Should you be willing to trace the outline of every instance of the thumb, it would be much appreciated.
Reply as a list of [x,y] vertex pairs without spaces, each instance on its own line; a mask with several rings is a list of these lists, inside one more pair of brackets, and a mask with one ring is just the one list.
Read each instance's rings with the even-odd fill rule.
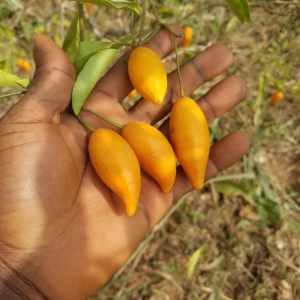
[[55,120],[58,121],[56,115],[60,112],[64,111],[68,105],[71,99],[71,95],[76,76],[76,73],[73,65],[66,53],[60,48],[49,38],[43,35],[38,34],[33,36],[30,41],[33,51],[33,55],[36,66],[36,68],[33,80],[26,94],[16,106],[12,110],[13,121],[26,123],[37,122],[50,122]]

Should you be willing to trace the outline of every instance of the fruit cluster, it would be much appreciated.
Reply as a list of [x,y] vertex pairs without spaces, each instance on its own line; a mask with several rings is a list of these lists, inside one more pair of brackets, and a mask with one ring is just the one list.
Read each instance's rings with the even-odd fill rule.
[[[210,145],[209,130],[203,113],[197,104],[191,99],[187,97],[180,97],[172,108],[169,125],[171,146],[166,137],[153,126],[140,122],[131,122],[122,127],[122,136],[109,129],[98,129],[91,135],[89,143],[89,153],[93,166],[101,180],[121,199],[125,206],[126,212],[131,217],[136,211],[139,199],[141,186],[141,178],[140,167],[158,183],[163,193],[171,192],[176,176],[176,156],[194,188],[199,190],[203,187],[205,171],[209,153]],[[157,105],[162,104],[167,90],[167,75],[162,62],[155,52],[145,47],[135,48],[130,57],[128,67],[129,77],[137,92],[147,100]]]

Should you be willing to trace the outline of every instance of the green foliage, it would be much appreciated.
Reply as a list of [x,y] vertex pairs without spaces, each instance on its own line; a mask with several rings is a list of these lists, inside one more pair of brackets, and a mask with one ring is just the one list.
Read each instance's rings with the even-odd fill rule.
[[225,1],[228,5],[229,9],[234,13],[242,24],[247,23],[251,23],[250,14],[249,4],[248,4],[247,0],[225,0]]
[[191,256],[188,261],[186,266],[187,268],[187,274],[189,278],[192,277],[194,271],[197,264],[199,260],[200,259],[204,256],[207,251],[207,247],[206,244],[204,244],[195,251]]
[[[138,14],[141,14],[141,12],[140,8],[137,3],[129,1],[123,0],[124,1],[114,0],[76,0],[74,1],[80,2],[87,3],[91,3],[96,4],[100,6],[105,6],[111,8],[128,10],[132,12],[134,12]],[[67,0],[69,1],[73,1],[74,0]]]
[[274,225],[278,223],[280,219],[280,213],[279,211],[276,203],[272,201],[263,198],[262,197],[258,206],[258,210],[261,221],[263,226],[266,227],[271,226],[269,225]]
[[104,49],[106,46],[112,44],[110,43],[99,41],[89,41],[87,42],[80,42],[76,56],[73,63],[76,70],[76,73],[79,74],[82,69],[89,58],[98,52]]
[[116,55],[119,51],[116,49],[106,49],[97,53],[88,59],[87,63],[84,66],[82,70],[78,76],[73,89],[72,96],[72,106],[75,114],[78,116],[83,105],[85,101],[97,82],[112,60]]
[[0,70],[0,86],[10,86],[19,87],[28,88],[29,85],[31,81],[30,79],[22,79],[17,76],[16,75],[5,72],[2,70]]
[[72,62],[74,61],[76,54],[78,50],[80,40],[79,31],[79,13],[77,12],[74,17],[66,35],[63,44],[62,48],[67,54]]

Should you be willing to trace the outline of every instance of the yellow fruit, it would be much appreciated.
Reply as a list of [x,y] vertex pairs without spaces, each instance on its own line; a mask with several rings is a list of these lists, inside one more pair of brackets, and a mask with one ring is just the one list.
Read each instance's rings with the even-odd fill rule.
[[135,89],[127,96],[131,99],[133,99],[136,95],[137,93]]
[[17,65],[20,70],[24,70],[24,65],[25,61],[21,58],[20,57],[17,61]]
[[192,39],[193,35],[193,31],[191,27],[189,26],[188,26],[184,28],[185,34],[185,40],[183,44],[182,43],[182,47],[188,47],[188,46],[190,43]]
[[142,169],[147,173],[160,185],[161,189],[164,193],[170,192],[175,181],[176,175],[176,160],[174,152],[169,142],[163,134],[156,128],[148,124],[140,122],[130,122],[123,128],[122,137],[129,143],[136,155],[140,163]]
[[129,60],[128,67],[128,71],[130,79],[133,85],[139,94],[147,100],[157,105],[162,104],[167,90],[167,75],[163,64],[161,60],[155,52],[145,47],[137,48],[132,52]]
[[281,102],[281,101],[283,97],[283,93],[281,92],[276,92],[272,94],[271,97],[271,102],[272,104],[276,104],[280,102]]
[[3,69],[4,72],[7,72],[7,68],[5,66]]
[[111,189],[121,200],[124,204],[128,216],[134,215],[136,211],[139,199],[141,186],[141,179],[140,166],[137,158],[134,152],[128,143],[120,135],[113,131],[108,129],[99,129],[92,133],[89,142],[89,153],[92,164],[96,172],[105,185]]
[[177,100],[172,109],[171,113],[169,126],[170,132],[170,138],[173,149],[180,163],[192,185],[195,189],[202,189],[204,182],[204,177],[210,149],[210,137],[207,122],[203,113],[195,101],[187,97],[182,97]]
[[24,61],[23,67],[26,71],[30,72],[31,71],[31,67],[29,63],[26,61]]

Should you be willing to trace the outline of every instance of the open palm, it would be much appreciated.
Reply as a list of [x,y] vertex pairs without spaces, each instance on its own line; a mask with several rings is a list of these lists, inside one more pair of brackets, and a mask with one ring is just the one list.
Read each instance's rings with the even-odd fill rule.
[[[177,169],[177,177],[172,192],[164,195],[156,182],[142,171],[142,186],[139,206],[134,217],[128,217],[121,201],[104,185],[95,172],[88,158],[87,148],[89,133],[69,111],[68,107],[75,78],[75,73],[72,63],[61,49],[45,36],[37,35],[33,37],[36,70],[34,80],[26,95],[0,121],[0,250],[0,260],[23,276],[26,282],[31,282],[48,299],[66,300],[86,299],[98,289],[122,266],[138,245],[149,230],[159,221],[174,202],[193,188],[179,165]],[[168,89],[164,103],[160,106],[156,106],[143,99],[139,101],[127,112],[120,103],[133,88],[128,76],[127,63],[130,53],[125,53],[98,83],[86,101],[85,106],[115,122],[122,124],[137,120],[154,125],[169,113],[180,93],[179,82],[175,71],[168,76]],[[199,54],[181,68],[185,93],[188,95],[205,82],[224,72],[232,63],[232,55],[226,46],[214,45]],[[244,81],[237,77],[232,76],[223,80],[197,101],[209,123],[238,104],[246,96],[246,87]],[[246,153],[250,142],[245,134],[239,132],[230,134],[212,146],[205,179],[207,180],[240,159]],[[165,30],[161,30],[146,46],[152,49],[162,58],[172,53],[174,49],[172,36]],[[81,114],[82,119],[94,128],[104,127],[119,131],[84,110]],[[159,129],[168,137],[168,120]],[[178,33],[184,34],[181,28],[174,25],[173,29]],[[183,39],[177,39],[178,45],[182,45]]]

